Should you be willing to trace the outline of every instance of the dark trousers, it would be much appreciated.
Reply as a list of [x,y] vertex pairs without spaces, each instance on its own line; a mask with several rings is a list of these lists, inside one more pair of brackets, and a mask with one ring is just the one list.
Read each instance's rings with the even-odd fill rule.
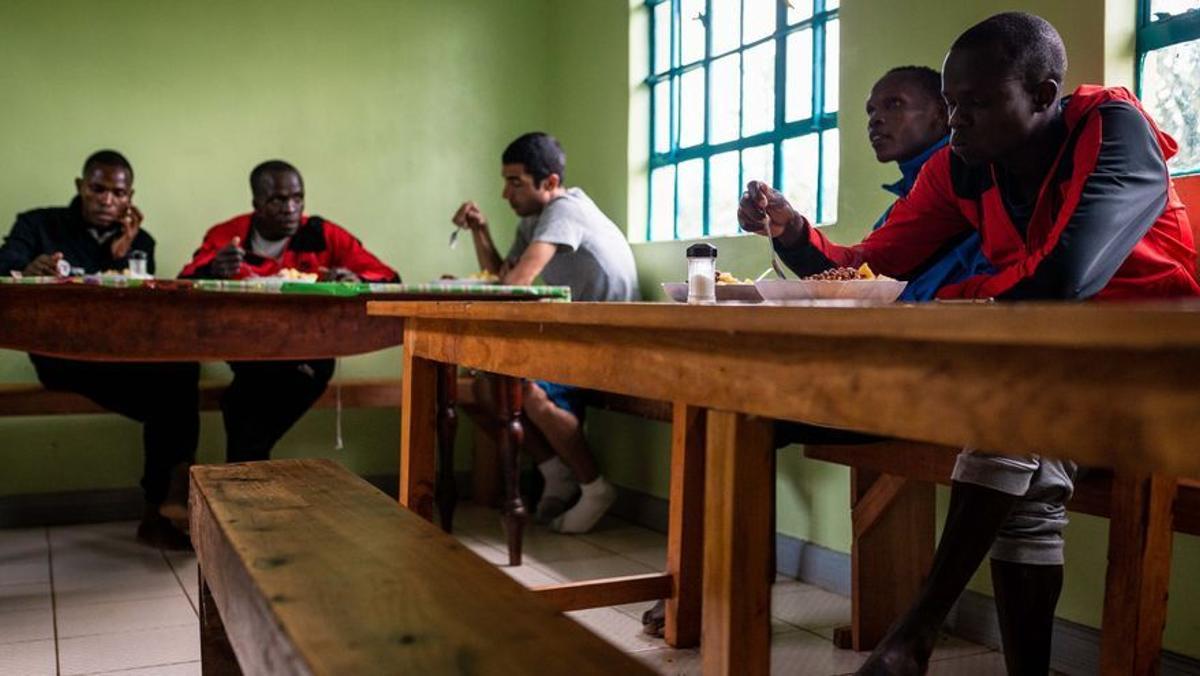
[[323,393],[334,372],[335,359],[302,361],[268,361],[228,362],[234,373],[234,378],[221,400],[227,442],[226,462],[243,462],[269,459],[271,450],[277,442]]
[[143,423],[144,467],[141,483],[147,503],[160,504],[166,497],[172,469],[177,463],[193,463],[197,449],[199,429],[199,404],[198,395],[199,365],[195,363],[135,363],[78,361],[30,354],[40,382],[48,389],[74,392],[84,396],[106,409]]

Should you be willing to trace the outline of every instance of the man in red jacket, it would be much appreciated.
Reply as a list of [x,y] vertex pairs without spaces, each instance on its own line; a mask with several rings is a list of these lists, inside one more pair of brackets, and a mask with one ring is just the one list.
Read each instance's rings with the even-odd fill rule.
[[[941,287],[939,298],[1055,299],[1162,298],[1200,295],[1195,276],[1195,249],[1188,217],[1171,184],[1165,161],[1176,153],[1176,143],[1155,125],[1128,90],[1083,86],[1068,97],[1060,97],[1067,61],[1061,38],[1047,21],[1025,13],[1004,13],[977,24],[958,38],[944,61],[943,92],[949,109],[950,146],[928,160],[908,197],[897,201],[884,226],[853,247],[833,244],[771,188],[752,181],[740,205],[739,219],[746,230],[769,233],[780,256],[801,276],[836,266],[868,264],[877,272],[904,279],[919,271],[922,262],[962,233],[978,231],[994,271]],[[861,669],[863,674],[917,674],[925,672],[942,621],[990,549],[992,577],[1008,672],[1047,674],[1054,613],[1062,582],[1062,533],[1075,470],[1073,463],[1038,457],[1035,449],[1014,449],[1014,456],[989,455],[966,448],[956,462],[947,519],[930,574],[914,606],[892,628]]]
[[[399,275],[363,247],[360,241],[338,225],[320,217],[304,215],[304,185],[299,170],[284,161],[272,160],[256,166],[250,176],[254,210],[212,227],[180,277],[188,278],[242,279],[275,276],[286,270],[317,274],[323,280],[382,282],[399,281]],[[336,365],[332,358],[299,361],[229,362],[235,376],[221,401],[227,438],[227,462],[237,462],[268,459],[273,446],[323,393]]]

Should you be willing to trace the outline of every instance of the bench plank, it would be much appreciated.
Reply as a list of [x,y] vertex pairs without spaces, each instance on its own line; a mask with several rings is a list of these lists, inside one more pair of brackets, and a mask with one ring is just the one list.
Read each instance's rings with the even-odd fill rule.
[[453,539],[330,460],[283,460],[219,466],[199,466],[192,469],[192,535],[199,563],[243,670],[249,673],[457,673],[502,674],[543,672],[547,665],[576,674],[651,673],[645,666],[594,636]]

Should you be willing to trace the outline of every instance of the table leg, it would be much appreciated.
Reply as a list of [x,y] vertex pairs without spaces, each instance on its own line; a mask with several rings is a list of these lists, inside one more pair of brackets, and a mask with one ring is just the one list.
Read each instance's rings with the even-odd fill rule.
[[424,518],[432,520],[435,488],[435,455],[434,450],[437,424],[435,408],[437,393],[437,363],[414,356],[406,349],[404,355],[402,399],[402,438],[401,442],[399,502]]
[[664,637],[667,644],[677,648],[693,647],[699,643],[701,627],[701,600],[703,564],[706,412],[676,401],[673,411],[667,562],[667,569],[673,578],[673,596],[667,600]]
[[853,534],[852,553],[852,624],[848,632],[840,628],[835,633],[835,644],[858,651],[871,650],[882,638],[893,622],[912,605],[931,566],[935,543],[935,488],[933,484],[863,469],[851,468],[851,491]]
[[201,660],[201,668],[204,676],[239,676],[243,673],[230,644],[227,634],[202,570],[198,569]]
[[726,412],[709,410],[707,422],[702,651],[703,673],[709,676],[736,674],[748,676],[764,676],[770,672],[770,604],[769,547],[773,545],[769,513],[775,507],[770,502],[769,482],[773,481],[770,456],[774,453],[772,420]]
[[454,453],[457,428],[457,366],[452,364],[438,364],[437,415],[438,476],[435,491],[435,498],[443,530],[448,533],[452,532],[453,517],[458,497],[454,471]]
[[521,420],[523,400],[523,382],[520,378],[496,376],[499,431],[498,438],[505,492],[502,518],[506,535],[510,565],[516,566],[521,565],[523,528],[527,516],[526,509],[521,497],[519,486],[519,452],[523,443],[524,432]]
[[1101,674],[1158,674],[1162,635],[1165,624],[1173,536],[1172,519],[1177,483],[1176,477],[1145,473],[1125,473],[1117,471],[1113,478],[1107,574],[1101,640]]

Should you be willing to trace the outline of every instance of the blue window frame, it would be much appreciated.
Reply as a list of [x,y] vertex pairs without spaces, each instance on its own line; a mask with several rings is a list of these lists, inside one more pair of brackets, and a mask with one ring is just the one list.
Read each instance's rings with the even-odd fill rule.
[[1169,163],[1172,175],[1200,173],[1200,0],[1139,0],[1136,43],[1137,57],[1137,92],[1147,110],[1161,127],[1179,141],[1180,151]]
[[838,77],[839,25],[837,0],[644,0],[649,14],[649,76],[645,81],[650,93],[650,162],[646,240],[655,241],[737,234],[736,208],[744,183],[753,179],[767,180],[820,224],[836,219],[838,152]]

